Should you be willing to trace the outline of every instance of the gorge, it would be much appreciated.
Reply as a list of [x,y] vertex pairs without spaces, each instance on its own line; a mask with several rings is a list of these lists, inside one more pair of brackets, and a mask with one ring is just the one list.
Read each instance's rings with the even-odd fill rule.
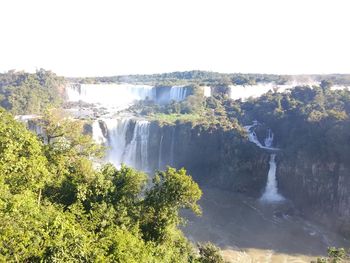
[[[333,234],[321,226],[323,223],[337,229],[345,229],[348,224],[347,220],[336,223],[330,223],[331,215],[326,213],[320,202],[319,209],[309,203],[315,197],[308,199],[316,193],[311,193],[306,202],[305,195],[312,189],[296,194],[294,189],[302,185],[307,188],[311,187],[294,180],[294,177],[285,165],[288,147],[281,149],[274,146],[274,135],[272,129],[254,122],[250,125],[243,127],[247,132],[246,136],[234,129],[224,129],[220,127],[205,128],[204,125],[178,121],[173,123],[161,122],[145,116],[133,115],[126,111],[112,115],[108,114],[92,121],[92,134],[97,141],[106,145],[109,149],[106,159],[118,167],[123,163],[149,173],[159,169],[162,170],[168,165],[178,168],[186,167],[196,181],[211,195],[216,191],[215,195],[211,196],[213,203],[216,195],[223,199],[226,191],[236,193],[237,202],[231,209],[242,209],[253,221],[247,225],[231,214],[231,219],[227,218],[222,220],[233,220],[243,228],[248,229],[254,229],[259,223],[259,218],[263,215],[262,220],[271,220],[271,227],[274,229],[276,217],[280,225],[280,236],[275,236],[270,249],[282,252],[283,258],[291,252],[312,255],[316,255],[331,244],[345,244],[341,237]],[[110,98],[116,98],[123,95],[130,99],[128,107],[136,100],[151,99],[157,104],[166,104],[172,101],[180,102],[186,99],[186,92],[183,87],[173,86],[160,96],[159,87],[129,86],[122,86],[121,90],[117,91],[118,87],[109,86],[104,84],[107,92],[113,89],[113,94],[104,94]],[[298,221],[301,226],[299,237],[289,236],[292,243],[298,242],[302,243],[307,240],[313,248],[313,252],[308,254],[302,247],[296,246],[292,249],[283,249],[274,242],[295,228],[293,221]],[[115,107],[119,110],[127,105],[122,105],[116,100],[98,101],[98,96],[90,95],[86,102],[99,103],[114,112]],[[200,240],[199,229],[204,229],[215,222],[202,221],[192,218],[193,222],[197,222],[198,227],[187,227],[188,234],[196,240]],[[213,239],[221,246],[243,247],[240,240],[228,238],[226,242]],[[248,99],[247,93],[238,89],[236,95],[232,95],[235,90],[233,85],[230,97]],[[341,202],[345,202],[342,207],[343,213],[347,213],[346,203],[349,197],[345,186],[343,192],[344,196]],[[215,88],[203,87],[204,95],[208,97],[215,95]],[[307,221],[307,218],[313,218],[315,214],[323,213],[322,220]],[[253,245],[253,235],[246,239],[247,245],[259,247],[258,243]],[[291,85],[280,88],[279,92],[293,92]],[[207,208],[212,206],[204,200],[204,212],[211,213]],[[89,90],[90,86],[84,86],[85,94],[94,94]],[[225,237],[225,231],[213,227]],[[256,93],[258,99],[266,90],[258,90],[262,94]],[[291,243],[285,243],[284,247],[294,247]],[[68,91],[69,100],[78,100],[76,96],[71,98]],[[327,190],[322,193],[328,195],[334,194]],[[332,203],[333,209],[337,209],[337,203]],[[305,212],[305,208],[310,208],[311,213]],[[214,189],[221,189],[221,195]],[[260,235],[269,236],[265,231]],[[274,86],[268,83],[269,90]],[[238,235],[238,230],[231,230]],[[96,89],[96,85],[91,87],[92,90]],[[124,92],[131,92],[126,96]],[[278,140],[282,134],[277,135]],[[303,200],[301,205],[298,200]],[[256,257],[251,254],[251,259]],[[262,204],[255,202],[260,200]],[[275,257],[279,257],[276,251]],[[84,99],[83,95],[79,100]]]

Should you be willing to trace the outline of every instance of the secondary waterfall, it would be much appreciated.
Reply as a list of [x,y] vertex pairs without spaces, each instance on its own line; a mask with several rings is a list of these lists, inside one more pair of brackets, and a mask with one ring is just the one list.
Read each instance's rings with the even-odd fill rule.
[[[274,153],[270,153],[269,168],[267,182],[264,192],[260,199],[261,200],[267,202],[280,202],[286,199],[278,193],[278,189],[276,175],[276,169],[277,169],[275,160],[276,154]],[[264,141],[264,146],[260,143],[254,130],[253,129],[258,123],[254,121],[253,125],[245,126],[245,128],[248,133],[248,137],[249,141],[254,143],[260,148],[270,151],[275,151],[279,149],[272,147],[273,141],[274,136],[271,130],[272,129],[268,129],[267,135]]]
[[173,86],[172,88],[171,86],[170,92],[169,101],[173,101],[172,100],[176,101],[180,101],[184,100],[187,96],[187,91],[186,87],[182,86]]
[[211,87],[209,86],[203,86],[204,96],[206,97],[210,97],[211,95]]
[[271,154],[270,157],[269,165],[269,169],[267,183],[265,190],[261,198],[262,201],[271,202],[279,202],[284,200],[284,197],[279,194],[278,192],[276,176],[276,165],[275,158],[276,154]]
[[171,144],[170,151],[170,164],[171,166],[175,166],[174,156],[175,146],[175,138],[176,126],[174,126],[172,132]]
[[[144,120],[138,120],[131,118],[127,118],[112,119],[105,119],[93,122],[93,137],[97,142],[107,144],[105,145],[109,148],[106,160],[112,163],[117,167],[124,163],[132,167],[144,171],[149,171],[148,162],[149,124],[149,122]],[[105,126],[106,131],[102,131],[101,124],[101,121]]]

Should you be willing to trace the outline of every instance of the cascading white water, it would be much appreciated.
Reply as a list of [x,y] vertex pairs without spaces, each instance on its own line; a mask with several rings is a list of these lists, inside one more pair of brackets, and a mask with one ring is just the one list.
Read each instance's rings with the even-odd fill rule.
[[210,97],[211,95],[211,87],[209,86],[203,86],[204,94],[205,97]]
[[255,144],[260,148],[264,148],[264,147],[260,142],[258,139],[256,134],[255,131],[254,131],[250,129],[256,125],[252,125],[250,126],[245,126],[245,128],[248,132],[248,139],[249,141],[254,143]]
[[128,165],[133,167],[144,171],[148,171],[148,154],[149,132],[149,122],[144,120],[136,121],[134,129],[133,137],[131,141],[127,146],[125,150],[124,158],[124,162]]
[[272,147],[273,139],[273,134],[271,130],[269,128],[267,136],[265,139],[264,144],[266,145],[262,145],[258,139],[256,134],[254,130],[253,129],[258,123],[256,122],[252,125],[246,126],[244,127],[245,129],[248,133],[248,139],[249,141],[254,143],[255,144],[260,148],[268,150],[280,150],[277,148]]
[[[280,202],[285,200],[283,196],[278,193],[277,181],[276,176],[276,169],[277,169],[275,160],[276,154],[271,152],[270,156],[268,176],[267,183],[263,194],[260,199],[265,202]],[[264,141],[264,146],[260,143],[253,128],[259,124],[255,121],[253,125],[245,126],[245,128],[248,133],[248,140],[256,145],[260,148],[271,151],[280,150],[272,147],[273,141],[274,136],[270,128]]]
[[162,169],[162,150],[163,146],[162,148],[163,141],[163,137],[164,137],[162,133],[160,140],[159,148],[158,163],[158,168],[159,170]]
[[156,97],[155,89],[151,86],[145,85],[119,84],[81,84],[79,85],[67,85],[66,90],[68,100],[74,102],[81,101],[95,104],[99,104],[105,107],[114,109],[119,110],[124,109],[128,107],[135,101],[140,100],[144,100],[147,98],[154,100]]
[[284,92],[292,89],[296,86],[305,85],[310,85],[310,86],[319,84],[316,82],[308,81],[310,82],[293,82],[281,85],[276,84],[272,82],[266,83],[261,83],[253,85],[230,85],[230,97],[235,100],[240,99],[245,100],[251,97],[254,98],[259,97],[268,92],[269,91],[273,91],[275,90],[279,92]]
[[269,169],[267,183],[265,190],[261,198],[262,201],[271,202],[280,202],[284,200],[285,200],[283,196],[281,196],[278,192],[276,176],[276,164],[275,160],[276,154],[271,154],[270,157],[269,165]]
[[271,130],[272,129],[268,129],[268,133],[267,136],[264,141],[265,146],[271,148],[272,146],[274,136]]
[[[101,136],[104,137],[99,124],[96,120],[93,125],[93,138],[98,142],[107,144],[108,148],[109,148],[106,160],[112,163],[117,167],[124,163],[134,168],[139,169],[144,171],[148,171],[148,154],[149,132],[149,122],[144,120],[137,120],[130,118],[120,118],[116,119],[104,119],[102,120],[105,124],[108,131],[108,138],[101,139]],[[132,136],[128,142],[128,133]]]
[[[103,119],[93,122],[92,127],[92,134],[95,141],[101,144],[105,144],[109,147],[106,159],[118,167],[123,163],[146,172],[149,168],[148,159],[149,122],[130,118],[117,117],[116,119]],[[180,101],[185,99],[188,94],[186,87],[182,86],[165,87],[164,91],[157,94],[156,88],[151,86],[145,85],[119,84],[68,84],[66,90],[68,100],[74,102],[82,101],[87,103],[91,103],[107,110],[104,116],[108,116],[108,113],[114,113],[127,108],[132,105],[135,101],[149,99],[159,103],[167,103],[171,101]],[[104,122],[106,131],[102,130],[100,121]],[[158,164],[162,165],[161,149]],[[133,121],[135,125],[130,126]]]
[[177,101],[181,101],[185,99],[187,95],[187,91],[186,87],[182,86],[173,86],[172,88],[171,86],[170,92],[169,101],[173,101],[171,100]]
[[174,156],[175,144],[175,136],[176,126],[174,126],[172,132],[171,146],[170,149],[170,164],[171,166],[175,166]]
[[145,85],[121,84],[70,84],[66,86],[66,93],[69,101],[74,102],[82,101],[88,103],[99,105],[107,109],[111,112],[119,111],[127,108],[132,105],[136,101],[148,99],[161,104],[173,101],[183,101],[188,95],[187,88],[184,86],[174,86],[167,89],[165,93],[160,93],[159,98],[157,95],[156,87]]
[[121,118],[119,119],[105,119],[103,120],[105,124],[108,131],[108,145],[109,149],[108,150],[107,161],[113,163],[116,167],[120,167],[121,163],[125,162],[124,157],[125,150],[127,146],[127,140],[126,136],[132,120],[131,118]]

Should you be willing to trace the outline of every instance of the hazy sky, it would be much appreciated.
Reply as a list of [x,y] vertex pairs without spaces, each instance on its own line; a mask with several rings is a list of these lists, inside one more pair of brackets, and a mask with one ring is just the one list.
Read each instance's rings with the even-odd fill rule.
[[31,71],[40,68],[50,69],[62,75],[71,76],[86,76],[179,71],[197,69],[223,72],[296,73],[350,73],[350,0],[181,0],[26,0],[0,0],[0,72],[12,69],[23,69]]

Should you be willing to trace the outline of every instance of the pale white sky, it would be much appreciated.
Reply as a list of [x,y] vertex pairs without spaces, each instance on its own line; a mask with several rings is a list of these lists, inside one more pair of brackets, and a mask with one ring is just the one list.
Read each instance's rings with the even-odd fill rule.
[[12,69],[22,69],[31,71],[42,67],[66,76],[86,76],[165,72],[198,69],[222,72],[287,73],[291,74],[304,73],[350,73],[350,0],[180,0],[0,0],[0,73]]

